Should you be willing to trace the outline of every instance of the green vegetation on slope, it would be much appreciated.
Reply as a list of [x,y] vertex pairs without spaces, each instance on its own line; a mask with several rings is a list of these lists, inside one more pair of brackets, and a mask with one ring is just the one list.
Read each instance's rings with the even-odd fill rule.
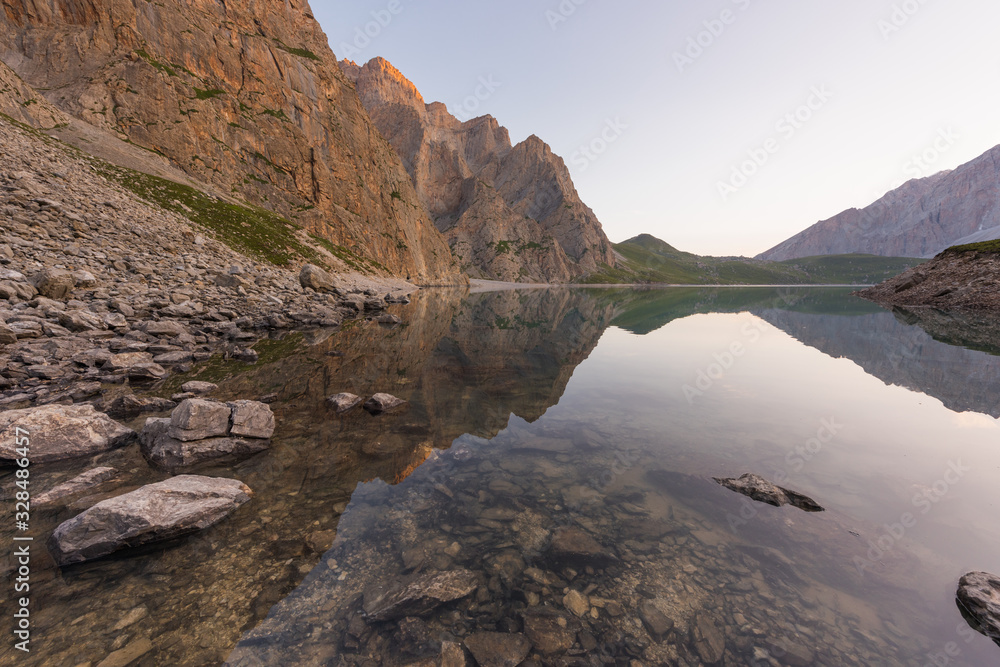
[[909,258],[891,258],[859,254],[803,258],[779,262],[734,257],[722,258],[700,256],[680,251],[647,233],[613,246],[623,259],[617,267],[606,267],[601,271],[587,277],[583,282],[590,284],[690,284],[757,285],[839,284],[862,285],[874,284],[895,276],[925,260]]
[[948,253],[960,253],[977,252],[996,253],[1000,252],[1000,240],[991,240],[982,242],[950,247],[943,252]]
[[187,218],[217,235],[218,239],[239,252],[260,258],[278,266],[287,266],[297,258],[320,263],[320,257],[316,250],[301,242],[295,234],[300,227],[280,216],[265,209],[226,202],[187,185],[106,163],[94,167],[104,176],[126,188],[143,199]]

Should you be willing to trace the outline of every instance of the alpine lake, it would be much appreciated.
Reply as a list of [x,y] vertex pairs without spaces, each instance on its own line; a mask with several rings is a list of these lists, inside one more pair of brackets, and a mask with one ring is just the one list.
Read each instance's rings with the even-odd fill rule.
[[[271,449],[246,460],[182,472],[240,479],[254,491],[253,499],[224,521],[188,537],[60,570],[41,549],[54,527],[99,501],[170,476],[146,464],[136,445],[81,461],[33,467],[35,489],[46,489],[98,464],[123,472],[118,483],[33,514],[32,651],[25,656],[3,643],[0,664],[111,667],[129,665],[475,665],[620,665],[1000,665],[1000,648],[972,628],[956,603],[957,580],[970,570],[1000,571],[1000,326],[951,313],[888,311],[837,288],[700,288],[622,289],[555,288],[479,292],[427,289],[391,309],[404,323],[356,322],[335,331],[307,331],[257,343],[258,364],[213,359],[148,391],[168,397],[187,379],[217,382],[214,398],[229,400],[273,395],[277,428]],[[714,481],[753,473],[814,500],[823,512],[759,503]],[[391,393],[408,401],[401,409],[374,417],[360,408],[338,415],[325,399],[340,392]],[[12,493],[12,470],[0,474],[5,497]],[[11,516],[0,531],[9,544]]]

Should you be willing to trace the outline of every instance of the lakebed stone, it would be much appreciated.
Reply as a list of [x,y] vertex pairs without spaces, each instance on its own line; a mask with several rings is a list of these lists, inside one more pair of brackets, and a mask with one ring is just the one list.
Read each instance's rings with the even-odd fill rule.
[[101,502],[57,527],[50,540],[50,550],[58,565],[64,566],[104,557],[120,550],[174,538],[204,529],[220,521],[249,500],[253,494],[249,487],[237,480],[187,475],[180,475]]
[[757,475],[751,473],[747,473],[738,478],[713,478],[717,483],[731,490],[744,495],[754,500],[778,507],[785,505],[791,505],[807,512],[821,512],[825,509],[805,495],[780,487]]
[[82,493],[116,477],[118,473],[116,469],[111,467],[97,467],[80,474],[66,482],[60,484],[39,495],[33,497],[32,504],[37,507],[55,504],[65,498]]
[[465,645],[481,667],[516,667],[526,658],[532,647],[531,641],[521,633],[506,633],[481,631],[472,634],[465,641]]
[[112,420],[108,415],[99,412],[90,404],[74,405],[51,405],[0,412],[0,460],[11,460],[23,458],[16,450],[16,437],[22,435],[27,437],[30,459],[34,464],[86,456],[121,447],[129,443],[136,435],[134,431]]
[[429,612],[443,604],[460,599],[472,593],[480,583],[480,576],[469,570],[460,569],[422,575],[411,580],[407,583],[397,580],[383,586],[365,591],[363,607],[365,619],[370,623],[397,619],[409,616],[420,616]]

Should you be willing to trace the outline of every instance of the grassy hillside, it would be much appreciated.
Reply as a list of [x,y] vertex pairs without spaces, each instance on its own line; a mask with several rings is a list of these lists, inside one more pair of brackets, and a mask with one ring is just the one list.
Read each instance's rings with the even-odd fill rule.
[[622,259],[617,267],[607,267],[583,280],[589,284],[694,284],[755,285],[838,284],[861,285],[875,284],[898,274],[926,260],[910,258],[891,258],[859,254],[802,258],[780,262],[775,262],[738,257],[705,257],[683,252],[652,236],[645,234],[613,246]]

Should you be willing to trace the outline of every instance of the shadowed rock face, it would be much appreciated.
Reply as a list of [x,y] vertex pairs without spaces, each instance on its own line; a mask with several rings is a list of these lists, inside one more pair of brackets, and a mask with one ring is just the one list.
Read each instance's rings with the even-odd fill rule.
[[525,282],[567,282],[598,269],[602,264],[615,265],[613,250],[592,210],[581,201],[563,160],[535,135],[512,147],[507,130],[489,115],[462,122],[450,114],[442,103],[426,104],[414,85],[388,62],[377,57],[362,67],[344,60],[340,66],[355,83],[361,99],[377,128],[399,154],[414,184],[421,204],[426,208],[471,276]]
[[[168,157],[174,165],[225,194],[232,193],[265,206],[306,226],[309,230],[381,263],[394,273],[424,282],[459,282],[458,270],[443,239],[419,205],[409,178],[392,149],[377,135],[350,82],[341,73],[324,35],[305,0],[278,3],[193,1],[182,3],[150,3],[127,0],[70,0],[53,4],[4,0],[0,2],[0,58],[30,86],[42,90],[55,106],[103,130]],[[32,94],[14,80],[22,97]]]
[[[947,171],[925,178],[910,181],[864,209],[849,209],[832,218],[818,223],[758,256],[758,258],[777,261],[810,256],[855,253],[908,257],[933,257],[944,249],[980,232],[1000,226],[1000,147],[995,147],[980,157],[952,171]],[[989,240],[979,235],[974,240]]]

